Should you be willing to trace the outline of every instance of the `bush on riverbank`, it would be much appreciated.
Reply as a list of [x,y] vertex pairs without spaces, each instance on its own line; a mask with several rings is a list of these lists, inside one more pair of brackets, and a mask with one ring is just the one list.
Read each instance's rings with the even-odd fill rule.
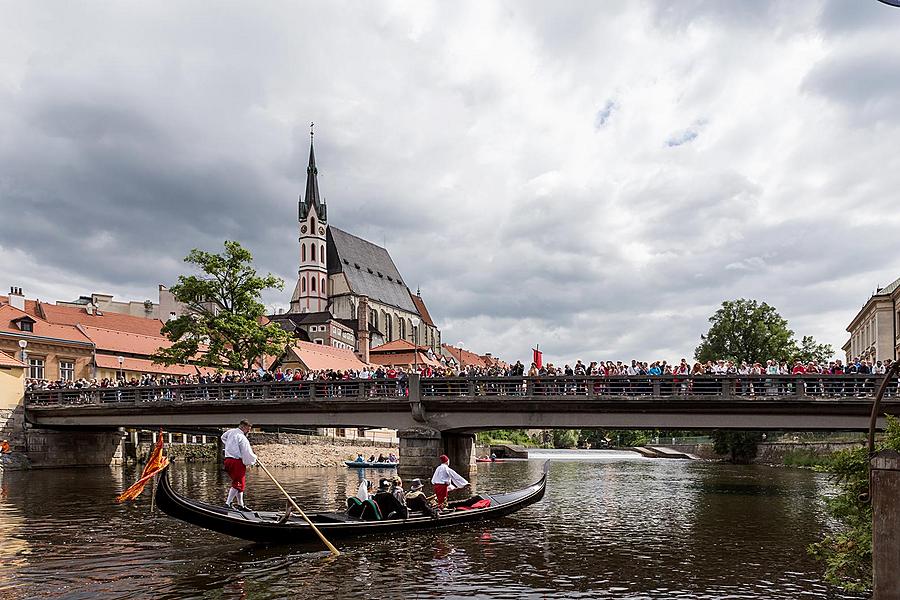
[[[819,542],[811,545],[808,552],[826,564],[825,578],[828,582],[852,591],[866,591],[872,588],[872,508],[868,500],[869,486],[869,457],[867,448],[861,447],[834,453],[831,458],[832,462],[824,469],[831,474],[840,491],[834,498],[828,500],[829,513],[843,524],[841,530],[826,536]],[[876,450],[891,450],[900,451],[900,420],[888,415],[884,437],[876,446]]]
[[834,453],[826,454],[822,454],[810,449],[799,449],[786,452],[782,459],[783,466],[802,468],[810,468],[818,470],[827,471],[834,462]]

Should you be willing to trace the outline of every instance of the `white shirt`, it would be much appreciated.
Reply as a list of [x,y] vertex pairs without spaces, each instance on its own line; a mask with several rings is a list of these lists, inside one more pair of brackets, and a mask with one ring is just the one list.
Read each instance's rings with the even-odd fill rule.
[[445,463],[443,463],[437,467],[432,478],[432,484],[451,484],[457,488],[461,488],[469,484],[467,480],[466,480],[452,469]]
[[224,444],[224,452],[226,458],[231,458],[240,459],[245,465],[250,466],[256,463],[257,458],[252,450],[248,439],[244,433],[240,428],[233,428],[223,433],[221,439]]

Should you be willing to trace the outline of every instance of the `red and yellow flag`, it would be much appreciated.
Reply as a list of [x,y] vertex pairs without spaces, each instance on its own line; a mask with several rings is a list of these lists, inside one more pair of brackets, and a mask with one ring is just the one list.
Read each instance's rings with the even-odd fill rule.
[[116,498],[116,502],[121,503],[128,500],[134,500],[141,494],[147,482],[155,475],[169,465],[169,460],[162,455],[163,445],[163,436],[161,430],[157,442],[148,460],[138,481],[126,490]]

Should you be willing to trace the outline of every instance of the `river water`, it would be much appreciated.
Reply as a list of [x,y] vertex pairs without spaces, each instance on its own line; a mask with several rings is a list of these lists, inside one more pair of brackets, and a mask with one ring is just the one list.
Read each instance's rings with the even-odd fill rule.
[[[214,599],[311,598],[518,598],[741,599],[854,598],[820,582],[821,566],[808,557],[805,548],[830,527],[821,498],[832,490],[825,476],[802,470],[671,460],[651,460],[613,451],[566,452],[543,451],[526,461],[478,465],[477,486],[486,492],[519,488],[538,479],[544,457],[553,457],[545,499],[505,519],[460,528],[338,542],[343,555],[333,559],[318,547],[264,547],[202,530],[149,510],[149,488],[135,504],[115,505],[112,498],[135,479],[134,467],[0,473],[0,598],[210,598]],[[358,485],[360,475],[354,470],[331,468],[284,468],[271,471],[307,510],[335,509]],[[214,464],[176,464],[172,470],[175,490],[195,498],[221,502],[228,484]],[[259,508],[284,507],[278,492],[261,471],[250,469],[247,504]]]

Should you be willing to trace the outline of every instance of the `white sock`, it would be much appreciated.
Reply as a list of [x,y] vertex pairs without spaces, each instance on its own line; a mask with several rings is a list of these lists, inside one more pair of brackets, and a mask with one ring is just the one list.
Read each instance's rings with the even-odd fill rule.
[[226,502],[226,505],[230,505],[229,506],[233,503],[234,499],[238,497],[238,490],[232,487],[229,490]]
[[238,492],[237,495],[238,503],[240,506],[244,506],[244,502],[243,497],[244,496],[243,492]]

